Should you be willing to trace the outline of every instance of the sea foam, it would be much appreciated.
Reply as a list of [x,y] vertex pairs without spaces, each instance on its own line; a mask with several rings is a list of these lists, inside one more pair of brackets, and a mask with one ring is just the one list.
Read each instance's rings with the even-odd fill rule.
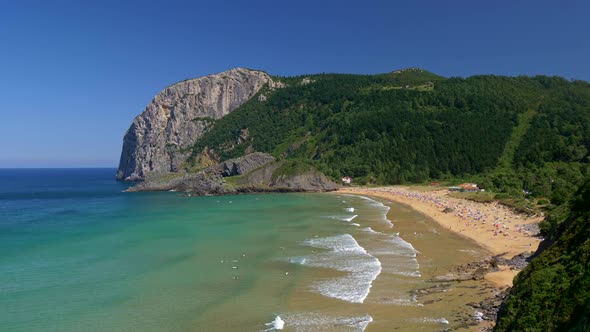
[[337,317],[308,312],[301,313],[290,313],[282,315],[285,321],[285,325],[297,331],[315,331],[332,330],[356,332],[363,332],[370,323],[373,322],[373,318],[367,314],[363,316],[349,317]]
[[357,216],[358,218],[358,215],[354,215],[349,217],[344,218],[344,221],[349,222],[350,222],[356,218]]
[[264,324],[270,328],[268,328],[262,331],[267,332],[268,332],[280,330],[283,330],[285,325],[285,321],[279,316],[277,315],[273,321],[268,323],[266,323]]
[[381,262],[362,248],[351,235],[347,234],[342,235],[305,240],[302,244],[313,247],[328,250],[328,251],[302,257],[289,259],[292,262],[296,262],[302,265],[307,266],[325,268],[329,268],[348,273],[346,276],[322,281],[315,282],[311,287],[315,291],[325,296],[335,298],[354,303],[362,303],[368,295],[373,282],[381,272]]
[[346,222],[350,222],[355,219],[358,215],[347,216],[343,215],[336,215],[334,216],[326,216],[325,218],[333,219],[342,221]]
[[413,277],[421,277],[421,274],[419,270],[420,266],[416,258],[419,252],[412,246],[412,244],[406,241],[397,234],[395,234],[384,241],[393,244],[391,251],[396,263],[389,266],[388,271],[389,273]]
[[394,226],[392,222],[387,218],[387,213],[389,212],[390,208],[391,207],[387,206],[380,202],[371,198],[365,196],[355,195],[353,196],[363,199],[367,201],[369,205],[377,209],[382,213],[382,217],[383,221],[387,223],[390,228]]
[[423,318],[412,319],[411,321],[415,323],[438,324],[448,325],[449,321],[445,318],[437,318],[425,317]]
[[387,239],[386,241],[394,244],[395,246],[395,253],[399,255],[402,255],[412,257],[416,257],[417,253],[419,253],[413,246],[412,244],[406,241],[397,234],[395,234]]
[[420,267],[416,257],[419,252],[411,244],[400,237],[398,233],[391,235],[381,234],[374,232],[375,236],[379,236],[378,241],[384,245],[378,246],[370,251],[370,254],[378,257],[384,260],[383,272],[386,273],[411,277],[421,277],[421,274],[419,270]]
[[361,231],[369,233],[376,234],[385,235],[385,233],[373,230],[371,227],[364,227],[366,228],[362,228]]

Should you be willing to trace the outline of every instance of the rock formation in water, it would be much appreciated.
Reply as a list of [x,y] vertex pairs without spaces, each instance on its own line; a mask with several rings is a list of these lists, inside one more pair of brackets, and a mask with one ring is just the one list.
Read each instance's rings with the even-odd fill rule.
[[208,195],[231,194],[249,192],[282,192],[315,191],[333,191],[339,187],[324,175],[311,167],[294,174],[286,173],[280,169],[285,161],[278,161],[267,153],[255,152],[245,156],[228,160],[209,167],[197,173],[169,174],[148,174],[145,180],[127,190],[132,192],[143,191],[174,191],[185,192],[190,195]]
[[143,112],[136,117],[125,135],[118,171],[116,176],[117,180],[142,180],[150,173],[161,173],[176,172],[180,170],[188,156],[188,150],[204,132],[212,120],[218,119],[230,113],[252,97],[266,84],[271,88],[280,86],[280,82],[274,82],[269,75],[261,71],[238,68],[199,78],[183,81],[168,87],[156,95]]

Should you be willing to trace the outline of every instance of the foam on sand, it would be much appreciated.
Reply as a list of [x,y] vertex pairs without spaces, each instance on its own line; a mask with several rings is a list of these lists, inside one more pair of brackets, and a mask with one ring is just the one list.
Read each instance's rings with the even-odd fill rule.
[[322,331],[326,330],[333,331],[363,332],[366,328],[373,320],[371,316],[367,314],[363,316],[351,317],[337,317],[308,312],[301,313],[290,313],[282,315],[287,326],[299,332],[316,331]]
[[417,295],[413,294],[408,298],[395,298],[383,299],[378,302],[384,304],[389,304],[401,306],[420,306],[420,305],[417,301],[416,296]]
[[373,282],[381,272],[381,262],[362,248],[351,235],[347,234],[334,236],[304,240],[302,244],[313,247],[328,250],[328,251],[302,257],[289,259],[289,261],[298,263],[305,266],[328,268],[344,272],[348,272],[346,276],[323,281],[316,282],[310,287],[316,292],[328,297],[335,298],[354,303],[363,303],[369,293]]
[[423,317],[425,318],[420,318],[412,319],[411,321],[415,323],[438,324],[448,325],[449,321],[445,318],[439,318]]
[[383,272],[398,275],[410,277],[422,277],[419,268],[420,267],[416,257],[419,252],[408,242],[401,238],[398,233],[392,235],[380,234],[376,232],[374,236],[379,236],[378,240],[384,244],[370,251],[371,254],[384,260],[385,264],[383,268]]
[[280,330],[283,330],[285,325],[285,321],[279,316],[277,315],[273,321],[269,323],[266,323],[264,324],[270,328],[268,328],[262,331],[268,332]]
[[403,255],[411,257],[416,257],[418,252],[412,245],[412,244],[406,241],[397,234],[396,234],[387,239],[386,241],[394,244],[396,248],[395,253],[399,255]]

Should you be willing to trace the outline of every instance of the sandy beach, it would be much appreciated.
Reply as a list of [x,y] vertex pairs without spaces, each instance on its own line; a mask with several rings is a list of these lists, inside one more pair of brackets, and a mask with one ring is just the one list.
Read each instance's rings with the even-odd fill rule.
[[[543,217],[535,217],[531,218],[514,212],[505,206],[495,203],[481,203],[458,198],[450,197],[447,190],[417,191],[410,187],[395,186],[391,187],[367,188],[344,188],[339,190],[340,193],[365,195],[382,198],[406,205],[431,218],[445,228],[472,240],[489,251],[491,255],[501,255],[507,259],[525,251],[536,251],[540,240],[525,230],[527,225],[540,222]],[[511,286],[513,278],[518,272],[502,266],[501,271],[488,273],[485,278],[498,286]]]

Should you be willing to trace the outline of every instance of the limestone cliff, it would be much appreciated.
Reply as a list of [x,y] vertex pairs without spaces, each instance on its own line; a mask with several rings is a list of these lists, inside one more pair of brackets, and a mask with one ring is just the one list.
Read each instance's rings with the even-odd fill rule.
[[160,174],[148,173],[145,180],[127,190],[131,192],[144,191],[175,191],[184,192],[188,195],[213,195],[255,192],[290,192],[311,191],[315,192],[336,190],[338,186],[324,175],[311,167],[300,169],[296,172],[285,172],[285,161],[278,161],[269,154],[256,152],[242,157],[232,159],[216,164],[196,173],[174,174]]
[[189,154],[182,150],[189,147],[204,133],[212,119],[218,119],[230,113],[252,97],[267,83],[272,88],[281,83],[273,81],[269,75],[263,72],[239,68],[199,78],[183,81],[168,87],[158,93],[142,113],[136,117],[125,135],[118,171],[116,176],[118,180],[143,180],[148,173],[178,172]]

